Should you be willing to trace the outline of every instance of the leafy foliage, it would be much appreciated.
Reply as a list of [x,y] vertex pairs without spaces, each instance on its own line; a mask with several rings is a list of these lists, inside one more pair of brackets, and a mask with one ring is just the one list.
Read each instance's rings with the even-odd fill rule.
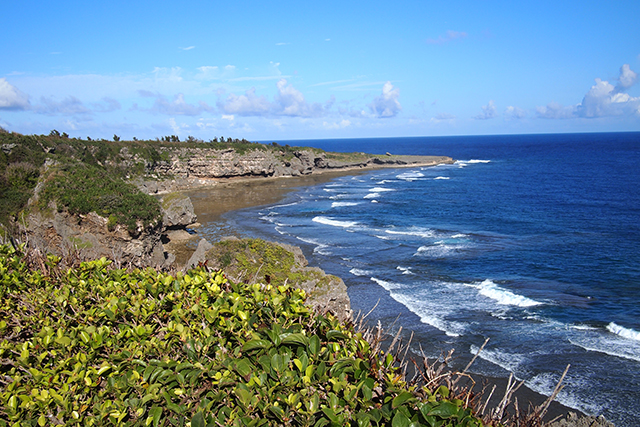
[[0,425],[111,425],[144,426],[190,425],[194,427],[219,425],[248,426],[273,425],[330,426],[483,426],[461,400],[450,398],[446,386],[432,391],[407,385],[396,368],[394,357],[375,350],[352,326],[340,323],[330,315],[317,315],[304,305],[304,291],[281,284],[255,284],[231,283],[224,275],[199,268],[173,276],[150,269],[129,271],[110,268],[106,259],[81,263],[78,267],[64,271],[57,266],[58,258],[49,256],[39,269],[29,268],[21,248],[0,247]]
[[45,208],[51,200],[56,200],[59,210],[64,206],[73,214],[87,214],[91,212],[95,212],[102,216],[109,218],[109,225],[113,227],[114,223],[125,224],[130,231],[135,231],[139,220],[146,226],[155,222],[161,218],[160,204],[156,199],[139,191],[134,185],[127,183],[120,179],[115,179],[103,169],[88,165],[79,164],[67,166],[54,173],[52,177],[48,179],[40,199],[41,208]]

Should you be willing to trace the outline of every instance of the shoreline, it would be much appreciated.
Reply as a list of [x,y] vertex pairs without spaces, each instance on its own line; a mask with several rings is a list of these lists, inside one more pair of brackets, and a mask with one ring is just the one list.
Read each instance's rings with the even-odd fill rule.
[[[381,165],[377,167],[355,168],[317,172],[308,175],[292,177],[259,177],[229,178],[217,181],[215,185],[203,186],[187,190],[180,191],[191,198],[198,221],[203,226],[215,224],[219,233],[212,234],[219,239],[237,231],[222,216],[237,210],[275,204],[282,201],[289,193],[301,187],[320,184],[341,176],[354,176],[376,169],[436,166],[432,165]],[[502,398],[507,382],[507,378],[494,377],[474,373],[471,368],[471,375],[476,381],[476,388],[484,383],[491,385],[496,385],[496,390],[492,398],[492,402]],[[539,405],[548,398],[524,385],[514,394],[523,410],[530,404]],[[582,417],[587,415],[578,410],[565,406],[556,401],[552,401],[544,419],[548,422],[558,418],[562,418],[570,413],[577,413]],[[199,240],[206,237],[198,232],[192,239],[176,243],[183,245],[189,254],[193,253]]]

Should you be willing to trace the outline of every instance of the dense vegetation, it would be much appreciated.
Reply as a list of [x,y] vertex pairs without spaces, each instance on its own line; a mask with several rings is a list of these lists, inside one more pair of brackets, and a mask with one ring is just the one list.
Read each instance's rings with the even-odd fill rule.
[[173,276],[150,269],[129,271],[111,268],[105,259],[86,262],[64,271],[55,257],[29,259],[22,247],[0,246],[0,425],[28,426],[63,425],[218,426],[300,425],[305,426],[341,425],[366,426],[483,426],[482,422],[446,387],[435,382],[430,388],[407,385],[392,354],[382,352],[351,325],[340,324],[331,314],[316,315],[304,305],[304,291],[279,283],[231,283],[224,275],[199,268]]
[[160,204],[157,199],[141,192],[133,185],[112,176],[105,170],[94,166],[81,164],[72,164],[59,168],[49,176],[39,200],[40,209],[46,209],[50,201],[56,201],[60,209],[64,206],[71,214],[87,214],[91,212],[95,212],[104,217],[108,218],[108,225],[111,229],[117,224],[126,225],[129,231],[133,233],[136,229],[139,221],[145,226],[155,222],[161,218]]
[[[286,158],[293,157],[293,152],[299,148],[275,144],[267,145],[236,139],[220,137],[206,142],[190,137],[185,142],[173,135],[154,140],[123,141],[115,134],[112,141],[104,140],[70,138],[67,134],[54,130],[48,135],[24,135],[0,129],[0,224],[9,225],[25,207],[39,179],[45,179],[47,183],[45,203],[55,199],[59,209],[66,208],[77,213],[87,213],[93,210],[101,215],[111,218],[111,224],[122,224],[133,230],[137,221],[148,224],[159,218],[159,204],[150,198],[145,198],[132,186],[127,186],[123,181],[134,176],[144,175],[149,165],[168,160],[173,149],[188,148],[232,149],[241,155],[251,150],[273,150]],[[47,159],[52,166],[45,177],[40,177]],[[74,194],[79,189],[85,189],[84,194]]]

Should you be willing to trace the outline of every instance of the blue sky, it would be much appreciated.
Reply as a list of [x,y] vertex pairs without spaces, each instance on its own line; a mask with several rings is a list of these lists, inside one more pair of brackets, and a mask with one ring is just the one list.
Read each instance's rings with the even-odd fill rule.
[[257,141],[326,138],[576,132],[640,131],[640,1],[581,1],[345,1],[302,2],[298,1],[120,1],[100,2],[11,0],[3,3],[0,32],[0,126],[11,131],[40,134],[55,129],[80,138],[153,138],[174,134],[206,139],[223,136]]

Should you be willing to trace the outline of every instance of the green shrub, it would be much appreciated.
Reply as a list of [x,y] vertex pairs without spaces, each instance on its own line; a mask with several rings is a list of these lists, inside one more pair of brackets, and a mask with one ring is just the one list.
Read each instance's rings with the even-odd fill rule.
[[59,209],[66,208],[73,214],[86,214],[94,212],[108,218],[114,226],[113,220],[109,217],[115,217],[116,223],[126,225],[130,231],[135,231],[139,220],[145,227],[161,219],[161,211],[159,203],[155,198],[141,192],[133,185],[111,176],[104,169],[93,166],[81,164],[74,164],[66,166],[55,172],[48,178],[40,199],[40,208],[46,207],[51,200],[55,200]]
[[52,256],[40,263],[46,270],[30,270],[20,249],[0,245],[0,425],[46,425],[205,426],[299,425],[304,426],[483,426],[459,400],[451,398],[445,386],[433,391],[408,386],[394,366],[394,356],[374,350],[364,336],[331,316],[314,315],[304,304],[305,292],[282,285],[230,283],[222,274],[196,269],[173,276],[150,269],[129,271],[109,268],[107,259],[81,263],[78,268],[61,271]]

